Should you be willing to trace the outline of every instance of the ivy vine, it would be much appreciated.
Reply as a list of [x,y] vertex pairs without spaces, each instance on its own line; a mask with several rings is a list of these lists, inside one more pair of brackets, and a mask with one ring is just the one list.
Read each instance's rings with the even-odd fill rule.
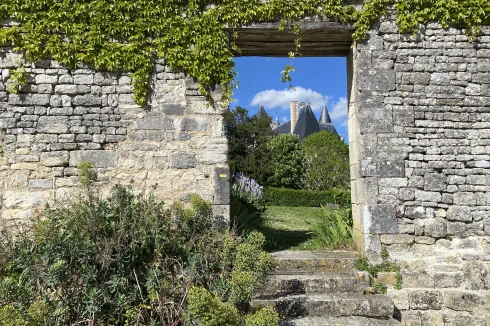
[[[280,29],[289,28],[295,35],[300,32],[294,22],[306,17],[321,16],[340,22],[354,22],[356,27],[354,39],[359,40],[365,37],[367,31],[393,6],[397,12],[397,22],[401,33],[414,31],[418,25],[433,21],[439,22],[444,26],[455,25],[469,30],[472,35],[476,35],[481,25],[490,24],[490,3],[486,0],[368,0],[359,11],[354,7],[352,0],[270,0],[266,2],[259,0],[37,0],[2,0],[0,7],[0,18],[11,19],[19,24],[0,29],[0,44],[13,46],[16,51],[23,52],[28,61],[34,62],[42,58],[51,58],[69,67],[76,68],[81,62],[90,65],[97,69],[130,72],[133,80],[135,102],[144,106],[149,88],[149,75],[153,70],[155,58],[163,58],[172,69],[182,69],[195,78],[203,94],[209,94],[209,89],[216,83],[224,86],[225,98],[229,98],[235,86],[234,81],[235,75],[233,59],[233,51],[239,50],[234,43],[230,44],[225,31],[252,23],[281,21]],[[299,53],[300,40],[295,41],[296,50],[288,55],[292,58]],[[284,81],[290,81],[289,72],[294,69],[290,66],[284,70]],[[233,32],[235,38],[240,36]]]

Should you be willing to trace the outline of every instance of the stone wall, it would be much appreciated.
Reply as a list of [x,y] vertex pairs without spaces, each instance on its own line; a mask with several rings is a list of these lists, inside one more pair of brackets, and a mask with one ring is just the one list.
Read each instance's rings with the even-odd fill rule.
[[349,112],[349,120],[352,174],[353,207],[357,242],[372,261],[378,262],[381,249],[386,248],[394,261],[402,267],[403,290],[389,290],[405,325],[490,325],[490,76],[490,27],[484,27],[479,37],[473,42],[468,42],[468,36],[462,31],[454,28],[444,29],[438,23],[421,26],[417,35],[399,35],[395,23],[388,18],[374,29],[365,43],[357,44],[351,56],[354,71]]
[[17,94],[8,93],[10,70],[18,66],[17,59],[23,59],[8,48],[0,48],[0,142],[3,152],[0,162],[0,227],[28,221],[35,209],[47,203],[69,201],[78,190],[77,165],[86,160],[95,163],[98,175],[96,187],[104,197],[115,184],[129,185],[146,194],[152,192],[165,201],[188,200],[191,193],[196,193],[215,204],[216,212],[227,218],[228,204],[228,173],[226,159],[227,143],[224,137],[221,109],[208,106],[206,99],[199,94],[194,82],[183,73],[174,73],[161,62],[157,63],[151,79],[152,88],[147,107],[142,108],[134,104],[132,96],[131,78],[126,74],[113,74],[97,72],[87,67],[68,69],[49,59],[27,66],[28,84]]

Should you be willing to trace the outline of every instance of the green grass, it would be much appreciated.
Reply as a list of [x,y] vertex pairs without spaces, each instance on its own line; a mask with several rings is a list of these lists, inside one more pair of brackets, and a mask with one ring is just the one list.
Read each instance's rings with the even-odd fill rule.
[[323,216],[321,208],[309,207],[288,207],[268,206],[264,218],[265,220],[263,224],[258,230],[264,234],[267,240],[266,249],[270,251],[283,250],[313,250],[326,248],[317,238],[316,239],[312,226],[307,223],[318,223]]
[[[337,216],[340,211],[326,211],[322,208],[312,207],[290,207],[268,206],[264,216],[264,221],[258,230],[264,234],[266,238],[266,250],[270,251],[285,250],[319,250],[328,248],[326,241],[332,246],[336,246],[336,242],[331,239],[324,236],[325,232],[319,232],[318,227],[326,224],[331,225],[327,222],[329,216]],[[350,245],[341,244],[337,249],[350,249]]]

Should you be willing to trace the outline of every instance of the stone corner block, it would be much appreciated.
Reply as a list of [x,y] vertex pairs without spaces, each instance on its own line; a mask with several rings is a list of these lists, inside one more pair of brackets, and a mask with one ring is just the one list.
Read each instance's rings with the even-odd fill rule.
[[377,234],[394,234],[398,233],[397,212],[397,205],[393,204],[374,204],[372,205],[365,205],[363,209],[363,218],[365,227],[368,226],[368,228],[364,231],[367,232]]

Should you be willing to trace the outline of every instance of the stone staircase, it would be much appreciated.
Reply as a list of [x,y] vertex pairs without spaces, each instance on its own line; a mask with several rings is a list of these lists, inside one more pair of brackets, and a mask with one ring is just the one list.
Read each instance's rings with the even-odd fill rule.
[[276,261],[276,268],[274,272],[252,302],[252,306],[263,306],[274,307],[282,317],[281,326],[393,326],[401,324],[393,318],[394,308],[392,300],[384,295],[364,294],[364,290],[369,288],[369,275],[365,272],[356,271],[354,265],[358,257],[356,253],[345,251],[319,252],[297,251],[281,251],[273,254]]

